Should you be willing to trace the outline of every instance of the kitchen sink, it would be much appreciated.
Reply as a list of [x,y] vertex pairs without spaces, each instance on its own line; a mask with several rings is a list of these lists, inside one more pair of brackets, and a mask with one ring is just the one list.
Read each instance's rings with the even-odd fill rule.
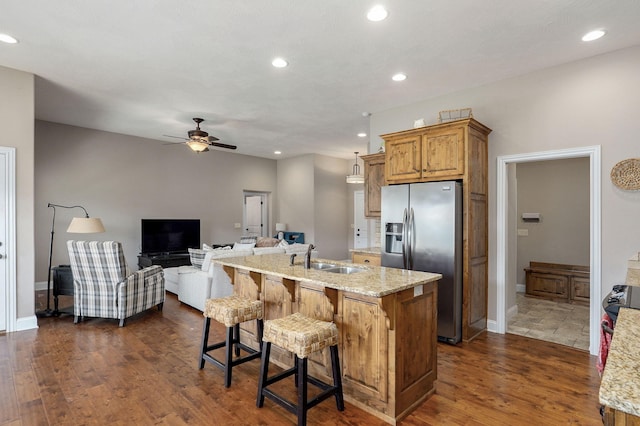
[[356,267],[346,266],[337,266],[333,268],[324,269],[325,272],[328,272],[342,274],[350,274],[360,272],[365,270],[366,269]]
[[312,269],[323,270],[329,269],[332,268],[336,268],[339,266],[336,264],[334,264],[322,262],[311,262],[310,266]]
[[311,262],[310,266],[312,269],[321,270],[325,272],[328,272],[340,274],[350,274],[360,272],[366,269],[357,267],[349,266],[343,266],[336,264],[329,263],[323,262]]

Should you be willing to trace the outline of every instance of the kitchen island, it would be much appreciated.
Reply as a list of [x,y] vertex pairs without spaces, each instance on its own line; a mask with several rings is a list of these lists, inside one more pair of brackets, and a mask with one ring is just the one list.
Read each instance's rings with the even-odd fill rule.
[[[312,263],[329,263],[341,266],[360,268],[358,272],[346,274],[304,268],[302,257],[298,257],[292,267],[289,255],[277,254],[218,259],[212,261],[222,265],[234,285],[234,294],[264,301],[264,320],[279,318],[297,312],[322,320],[335,322],[340,333],[339,346],[345,400],[375,415],[391,424],[395,424],[433,393],[437,374],[437,285],[440,274],[364,265],[357,265],[329,260],[314,259]],[[309,372],[322,380],[330,380],[331,374],[328,349],[309,357]],[[284,368],[294,365],[292,355],[273,346],[270,360]],[[242,324],[242,338],[257,347],[255,324]]]

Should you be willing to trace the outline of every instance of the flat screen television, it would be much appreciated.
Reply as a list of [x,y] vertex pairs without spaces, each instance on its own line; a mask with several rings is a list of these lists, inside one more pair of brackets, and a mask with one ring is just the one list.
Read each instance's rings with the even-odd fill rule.
[[200,248],[200,219],[141,219],[141,233],[142,239],[141,250],[142,254],[149,255],[187,253],[189,248]]

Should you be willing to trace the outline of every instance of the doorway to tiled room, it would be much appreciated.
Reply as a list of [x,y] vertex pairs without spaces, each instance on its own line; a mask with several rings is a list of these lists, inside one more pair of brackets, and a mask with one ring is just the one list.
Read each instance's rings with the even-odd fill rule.
[[[586,157],[525,162],[514,164],[515,191],[509,193],[510,204],[514,204],[511,229],[515,234],[514,238],[517,249],[514,261],[515,269],[511,275],[516,281],[508,284],[512,287],[507,316],[507,332],[556,343],[588,351],[590,343],[590,301],[572,297],[577,290],[585,292],[584,283],[582,289],[570,278],[543,271],[543,278],[548,280],[550,288],[538,292],[530,279],[528,290],[525,269],[529,267],[531,262],[541,262],[560,265],[573,265],[588,268],[590,263],[590,159]],[[587,280],[586,295],[590,294]]]

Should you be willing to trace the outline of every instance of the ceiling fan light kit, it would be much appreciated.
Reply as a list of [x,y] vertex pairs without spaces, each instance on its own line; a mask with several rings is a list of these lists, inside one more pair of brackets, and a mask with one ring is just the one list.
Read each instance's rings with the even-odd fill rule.
[[191,140],[185,143],[194,151],[199,153],[200,152],[208,151],[208,144],[204,142],[195,140]]

